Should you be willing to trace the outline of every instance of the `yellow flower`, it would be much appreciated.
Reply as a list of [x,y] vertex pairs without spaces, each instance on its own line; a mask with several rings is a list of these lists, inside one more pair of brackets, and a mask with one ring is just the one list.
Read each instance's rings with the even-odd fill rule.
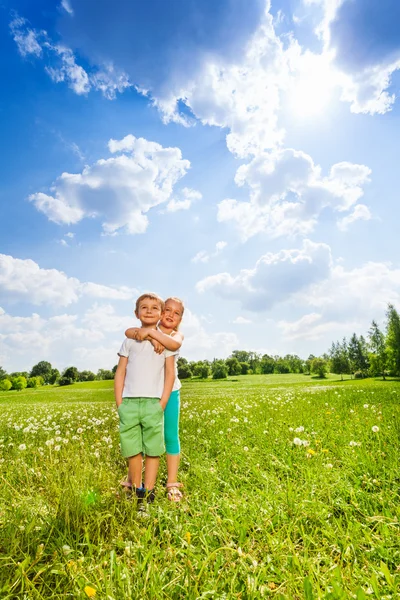
[[93,588],[89,586],[85,586],[84,591],[89,598],[91,598],[95,596],[96,594],[96,590]]
[[321,449],[321,452],[326,453],[330,452],[329,451],[328,449]]
[[185,537],[186,540],[189,545],[191,541],[191,534],[190,532],[186,532],[184,537]]
[[307,453],[311,455],[315,455],[316,454],[315,450],[314,450],[310,448],[308,448],[307,451]]

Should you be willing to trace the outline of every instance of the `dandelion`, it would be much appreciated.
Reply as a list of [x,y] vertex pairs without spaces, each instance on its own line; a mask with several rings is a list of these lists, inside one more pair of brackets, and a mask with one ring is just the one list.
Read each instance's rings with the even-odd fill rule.
[[369,407],[369,404],[365,404],[362,406],[366,409],[370,408]]
[[307,440],[303,440],[302,443],[302,444],[304,447],[308,447],[310,444],[311,443]]
[[96,594],[96,590],[90,586],[85,586],[84,591],[86,595],[90,598],[94,597]]
[[242,449],[246,452],[248,452],[249,448],[246,446]]
[[304,431],[304,427],[303,426],[299,426],[299,427],[295,429],[296,434],[297,433],[300,433]]
[[54,448],[55,451],[60,451],[61,447],[60,445],[56,445]]
[[192,543],[191,542],[191,534],[188,530],[188,532],[186,532],[184,536],[186,541],[187,541],[188,544]]
[[19,445],[19,450],[21,451],[25,451],[26,449],[26,445],[22,443],[22,444]]
[[324,466],[328,469],[332,469],[333,468],[333,464],[329,463],[328,463]]
[[293,444],[297,446],[301,446],[302,444],[302,440],[299,438],[295,437],[293,440]]
[[352,448],[353,447],[361,446],[361,442],[351,441],[350,440],[349,444]]
[[50,440],[46,440],[45,444],[49,447],[53,445],[54,445],[54,440],[52,439],[48,439]]
[[70,553],[71,549],[69,545],[64,545],[63,544],[62,549],[64,555],[68,555]]
[[372,432],[376,433],[379,432],[379,427],[375,425],[375,426],[372,427]]
[[307,453],[310,455],[314,455],[316,454],[315,450],[314,450],[310,448],[308,448]]

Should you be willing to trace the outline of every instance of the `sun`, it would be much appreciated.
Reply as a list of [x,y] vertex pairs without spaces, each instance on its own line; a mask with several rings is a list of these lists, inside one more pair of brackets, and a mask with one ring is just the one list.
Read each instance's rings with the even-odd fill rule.
[[292,72],[292,76],[286,94],[286,110],[290,112],[295,118],[306,118],[319,117],[329,110],[329,106],[331,102],[334,88],[337,82],[336,74],[329,60],[326,55],[317,55],[307,52],[299,57],[296,67]]

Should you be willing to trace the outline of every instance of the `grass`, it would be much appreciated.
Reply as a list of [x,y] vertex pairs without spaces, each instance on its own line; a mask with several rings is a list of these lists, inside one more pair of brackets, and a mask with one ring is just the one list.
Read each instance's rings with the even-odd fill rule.
[[185,381],[182,390],[181,440],[183,448],[181,478],[185,485],[185,500],[179,505],[167,503],[161,483],[165,478],[165,466],[161,468],[157,498],[146,519],[138,516],[135,503],[120,492],[118,483],[126,471],[119,453],[117,419],[113,403],[112,382],[92,382],[61,388],[52,387],[0,394],[1,423],[0,428],[1,491],[0,502],[0,598],[5,599],[84,599],[94,593],[99,600],[204,598],[355,599],[376,598],[383,600],[400,598],[399,490],[400,384],[395,381],[342,381],[335,376],[323,382],[301,375],[240,376],[229,381]]

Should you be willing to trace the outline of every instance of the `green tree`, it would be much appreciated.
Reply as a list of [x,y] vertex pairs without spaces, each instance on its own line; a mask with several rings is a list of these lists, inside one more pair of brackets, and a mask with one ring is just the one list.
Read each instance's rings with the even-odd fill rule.
[[250,367],[249,363],[245,362],[240,362],[241,369],[241,373],[242,375],[246,375],[249,373]]
[[387,352],[386,348],[385,337],[383,333],[379,328],[378,324],[373,319],[368,334],[369,340],[369,344],[371,351],[370,357],[371,369],[371,374],[376,375],[381,375],[385,381],[385,374],[387,359]]
[[312,362],[316,357],[312,354],[310,354],[304,364],[304,374],[309,375],[311,374],[311,366]]
[[316,357],[311,362],[311,373],[316,375],[320,378],[325,378],[328,370],[326,361],[325,359]]
[[222,360],[215,360],[217,361],[213,361],[211,368],[212,372],[212,378],[215,379],[223,379],[227,377],[228,375],[228,369],[224,361]]
[[55,368],[53,368],[50,375],[48,382],[49,384],[53,385],[59,380],[60,376],[60,372]]
[[111,370],[103,369],[99,369],[97,373],[96,378],[98,380],[110,380],[114,379],[114,374]]
[[228,375],[233,376],[241,374],[241,367],[240,363],[236,357],[234,357],[226,359],[225,363],[228,370]]
[[338,342],[332,344],[329,352],[329,356],[330,368],[331,372],[340,375],[343,381],[343,374],[349,373],[350,369],[346,339],[344,338],[342,343]]
[[400,317],[397,311],[393,305],[389,304],[386,314],[387,318],[387,333],[386,337],[387,357],[388,368],[393,375],[400,375]]
[[40,362],[33,366],[30,375],[31,379],[33,377],[41,376],[43,378],[44,382],[48,383],[51,375],[52,370],[52,366],[49,362],[45,361],[40,361]]
[[66,368],[62,375],[64,378],[71,379],[73,383],[74,382],[78,380],[79,374],[78,369],[75,367],[71,366],[71,367]]
[[75,383],[75,380],[71,377],[69,377],[64,375],[62,375],[58,382],[60,387],[61,386],[71,385]]
[[[189,365],[187,361],[185,362],[177,365],[178,371],[178,375],[179,379],[190,379],[192,376],[192,372]],[[178,358],[178,362],[179,364],[179,360]]]
[[27,381],[27,387],[30,388],[37,388],[43,385],[44,384],[44,380],[43,377],[39,376],[33,376],[35,377],[30,377]]
[[12,389],[20,391],[26,388],[27,386],[27,378],[21,375],[12,378],[11,381],[12,385]]
[[[88,370],[85,370],[79,373],[79,381],[84,382],[90,381],[94,381],[96,378],[95,374],[92,372]],[[114,377],[114,373],[116,372],[112,372],[113,376],[110,378],[113,379]]]
[[262,356],[260,363],[260,369],[262,374],[271,374],[274,372],[275,364],[275,359],[267,354],[266,354]]
[[0,380],[0,390],[3,391],[8,391],[12,388],[12,384],[10,380],[6,378]]
[[199,377],[203,379],[207,379],[210,375],[211,370],[209,365],[208,362],[204,362],[201,367],[199,371]]
[[7,374],[5,370],[0,366],[0,380],[5,379],[7,376]]

